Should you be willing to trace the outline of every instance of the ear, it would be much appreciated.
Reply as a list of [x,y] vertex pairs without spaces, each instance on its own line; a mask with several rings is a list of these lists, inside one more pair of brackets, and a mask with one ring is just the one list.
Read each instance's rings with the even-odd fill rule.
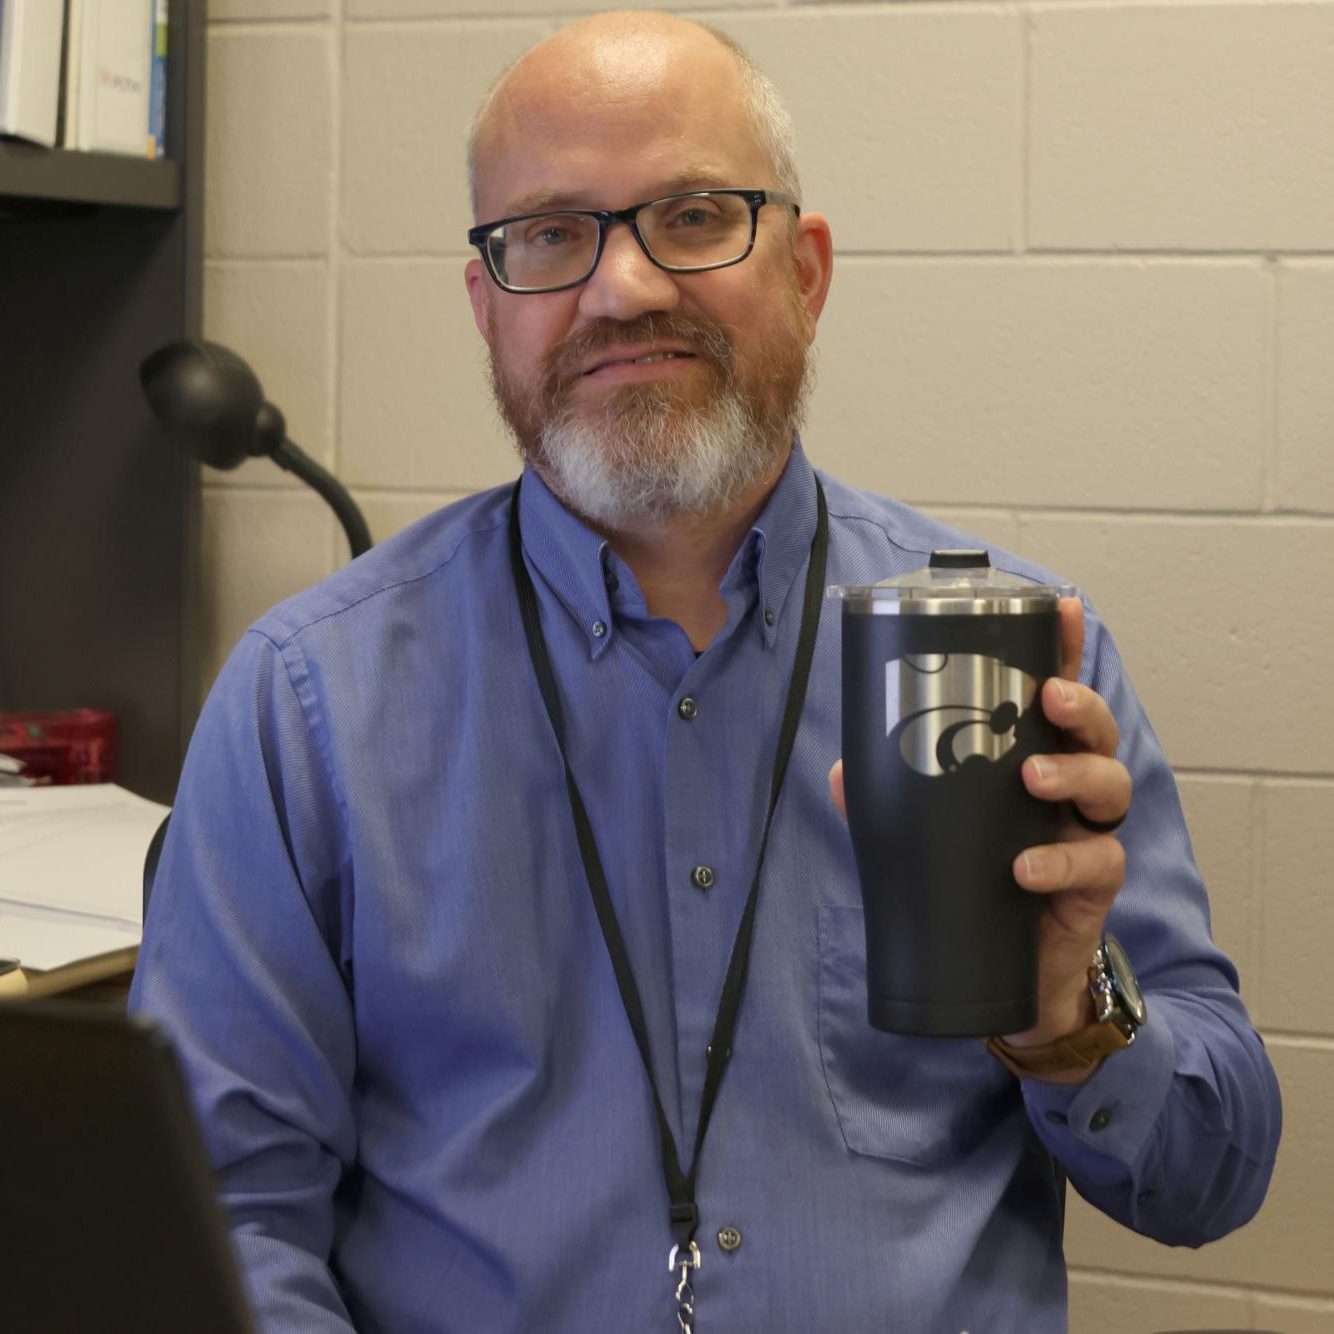
[[817,213],[803,213],[796,219],[793,246],[800,298],[809,319],[811,338],[824,305],[832,276],[833,250],[831,230],[825,217]]
[[482,336],[489,346],[491,342],[491,313],[490,302],[492,297],[493,285],[481,260],[475,259],[468,262],[465,268],[465,281],[476,324]]

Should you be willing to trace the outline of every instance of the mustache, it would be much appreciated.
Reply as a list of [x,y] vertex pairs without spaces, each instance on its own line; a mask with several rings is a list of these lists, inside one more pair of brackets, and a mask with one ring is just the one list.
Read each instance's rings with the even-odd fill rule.
[[730,378],[735,357],[734,343],[723,325],[701,316],[665,312],[647,314],[628,321],[600,319],[575,333],[554,348],[544,360],[542,378],[548,401],[558,399],[581,377],[582,367],[591,355],[616,347],[659,341],[670,341],[683,345],[696,357],[711,362]]

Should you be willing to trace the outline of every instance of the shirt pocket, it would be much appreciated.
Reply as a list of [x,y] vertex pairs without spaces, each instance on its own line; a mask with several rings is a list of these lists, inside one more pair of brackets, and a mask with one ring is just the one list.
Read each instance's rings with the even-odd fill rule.
[[819,905],[818,1039],[827,1088],[846,1148],[855,1153],[928,1168],[966,1157],[1021,1107],[1016,1082],[990,1057],[979,1038],[945,1039],[888,1034],[871,1027],[867,1014],[864,920],[860,906]]

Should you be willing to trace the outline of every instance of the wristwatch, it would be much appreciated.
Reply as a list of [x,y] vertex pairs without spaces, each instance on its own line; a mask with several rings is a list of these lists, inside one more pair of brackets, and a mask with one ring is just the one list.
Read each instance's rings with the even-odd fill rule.
[[1013,1046],[998,1036],[986,1039],[987,1050],[1014,1074],[1054,1082],[1072,1082],[1091,1073],[1110,1054],[1132,1044],[1148,1013],[1135,975],[1121,944],[1109,933],[1098,947],[1088,970],[1089,987],[1095,1006],[1095,1020],[1084,1028],[1040,1046]]

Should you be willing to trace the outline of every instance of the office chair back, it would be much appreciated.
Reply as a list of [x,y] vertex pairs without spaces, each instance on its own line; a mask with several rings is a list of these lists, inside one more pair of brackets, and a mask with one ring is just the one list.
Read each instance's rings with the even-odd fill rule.
[[143,916],[146,920],[155,877],[170,819],[170,811],[162,820],[154,834],[146,851],[143,872],[142,900]]

